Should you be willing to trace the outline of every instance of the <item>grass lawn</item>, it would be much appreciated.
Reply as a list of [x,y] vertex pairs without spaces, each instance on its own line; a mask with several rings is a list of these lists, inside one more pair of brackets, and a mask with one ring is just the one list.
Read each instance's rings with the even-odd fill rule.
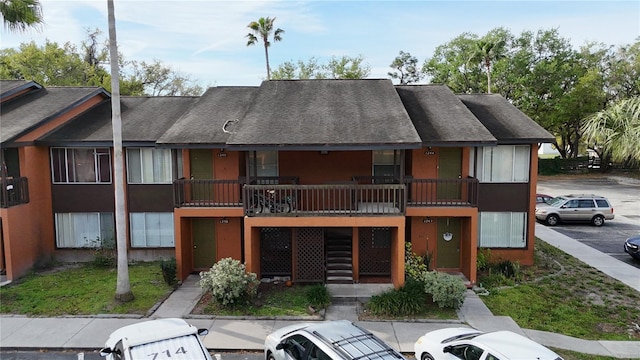
[[490,295],[480,297],[495,315],[504,315],[512,317],[520,327],[553,332],[590,340],[640,340],[640,333],[632,331],[633,323],[637,323],[640,318],[640,293],[624,284],[574,258],[537,238],[536,243],[535,266],[520,269],[523,279],[515,286],[499,287],[509,281],[498,282],[495,276],[489,278],[486,274],[480,274],[479,282],[485,286],[490,285]]
[[88,265],[82,265],[75,267],[31,274],[11,284],[0,288],[0,313],[7,313],[40,316],[113,314],[145,314],[159,301],[169,294],[172,289],[163,279],[159,263],[137,263],[129,266],[129,273],[131,288],[135,298],[131,303],[120,303],[114,299],[116,287],[116,269],[95,267]]
[[288,288],[284,283],[274,284],[261,283],[258,292],[258,298],[246,305],[224,306],[219,305],[212,298],[210,292],[205,293],[199,302],[193,310],[191,314],[227,316],[262,316],[266,317],[285,316],[305,316],[310,314],[309,307],[309,301],[306,294],[307,288],[311,285],[299,285],[295,284]]

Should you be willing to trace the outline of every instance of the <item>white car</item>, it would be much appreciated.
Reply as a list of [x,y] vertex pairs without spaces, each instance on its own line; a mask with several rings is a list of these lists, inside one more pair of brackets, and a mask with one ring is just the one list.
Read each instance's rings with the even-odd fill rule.
[[100,355],[110,360],[122,360],[145,359],[162,360],[166,359],[175,360],[213,360],[198,336],[207,335],[208,329],[198,329],[179,318],[168,318],[142,322],[123,327],[113,332],[109,337],[104,348],[100,350]]
[[403,356],[370,332],[346,320],[338,320],[313,323],[301,323],[287,326],[277,330],[267,336],[265,340],[265,360],[342,360],[365,359],[388,360],[406,360]]
[[414,346],[416,360],[493,360],[526,359],[549,360],[563,360],[560,356],[547,348],[521,335],[509,331],[483,332],[468,328],[446,328],[427,333],[419,338]]

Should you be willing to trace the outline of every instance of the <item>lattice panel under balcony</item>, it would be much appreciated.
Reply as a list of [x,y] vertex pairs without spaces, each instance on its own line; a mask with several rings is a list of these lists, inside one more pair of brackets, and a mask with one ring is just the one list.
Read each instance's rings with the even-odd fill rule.
[[292,276],[292,230],[289,228],[262,228],[260,242],[261,264],[261,274],[263,277],[284,276]]
[[296,242],[297,240],[297,261],[296,276],[295,280],[298,282],[324,282],[325,276],[325,264],[324,241],[324,229],[320,228],[299,228],[297,231]]
[[391,232],[390,228],[359,228],[359,271],[361,275],[371,275],[390,276],[391,272]]

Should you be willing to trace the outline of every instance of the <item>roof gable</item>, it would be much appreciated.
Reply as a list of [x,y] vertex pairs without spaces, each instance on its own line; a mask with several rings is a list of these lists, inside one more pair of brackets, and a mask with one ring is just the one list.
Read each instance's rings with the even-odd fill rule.
[[555,137],[508,101],[503,96],[496,94],[462,94],[458,96],[462,101],[482,124],[498,139],[498,143],[508,144],[527,143],[548,143],[554,141]]
[[422,141],[423,146],[463,146],[494,144],[498,141],[451,90],[445,85],[404,85],[395,87]]
[[0,106],[0,125],[2,129],[0,136],[1,142],[4,143],[15,139],[69,111],[91,98],[103,93],[105,97],[109,95],[104,89],[93,87],[53,87],[35,90],[5,102]]
[[[197,101],[198,97],[121,97],[122,136],[123,142],[136,143],[155,142],[187,109]],[[113,139],[112,116],[111,101],[104,102],[74,119],[73,121],[40,139],[41,142],[51,144],[76,144],[84,142],[111,143]]]
[[420,146],[420,139],[390,80],[386,79],[342,80],[279,80],[263,82],[227,143],[231,147],[245,148],[252,147],[270,147],[304,149],[375,147],[400,148],[412,148]]
[[224,146],[230,135],[229,129],[241,118],[258,88],[254,87],[212,87],[206,91],[195,105],[180,117],[158,140],[158,144],[179,144],[183,146],[196,146],[213,145]]

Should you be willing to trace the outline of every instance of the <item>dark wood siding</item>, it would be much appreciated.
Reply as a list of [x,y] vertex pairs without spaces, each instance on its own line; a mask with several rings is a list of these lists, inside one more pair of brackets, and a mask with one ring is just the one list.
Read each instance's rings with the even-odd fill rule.
[[163,184],[141,185],[128,185],[128,208],[130,212],[173,212],[173,184]]
[[114,202],[114,188],[112,184],[52,184],[52,200],[54,213],[79,212],[114,212],[115,205]]
[[478,186],[478,209],[480,212],[485,211],[492,211],[496,212],[501,211],[524,212],[528,212],[529,198],[529,183],[480,183]]

